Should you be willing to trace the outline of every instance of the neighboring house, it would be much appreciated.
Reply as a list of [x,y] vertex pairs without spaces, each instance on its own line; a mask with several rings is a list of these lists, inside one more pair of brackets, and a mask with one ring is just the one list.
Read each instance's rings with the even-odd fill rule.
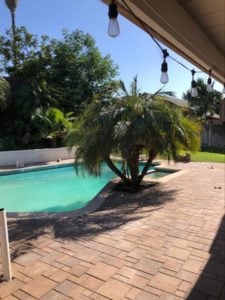
[[[160,96],[161,96],[166,100],[171,103],[176,105],[180,107],[187,108],[189,108],[189,104],[188,101],[173,96],[169,96],[166,94],[160,94]],[[141,93],[140,96],[145,97],[147,99],[151,99],[151,98],[153,94],[151,93]]]

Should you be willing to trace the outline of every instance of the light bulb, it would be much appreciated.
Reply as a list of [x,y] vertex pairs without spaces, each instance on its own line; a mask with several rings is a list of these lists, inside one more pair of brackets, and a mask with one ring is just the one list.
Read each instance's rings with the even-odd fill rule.
[[167,72],[163,72],[161,73],[160,82],[163,84],[165,84],[169,82],[168,72],[167,74]]
[[161,66],[161,73],[160,82],[163,84],[165,84],[169,82],[169,79],[167,71],[168,71],[168,66],[166,61],[165,60],[166,56],[164,56],[164,60]]
[[213,90],[212,84],[207,84],[207,92],[212,92]]
[[118,22],[116,18],[111,18],[109,19],[108,32],[109,36],[113,37],[117,37],[120,33],[119,23]]
[[209,77],[207,81],[207,92],[212,92],[213,90],[212,82],[211,75],[211,70],[209,70]]
[[193,97],[197,97],[198,96],[198,92],[197,87],[192,87],[191,90],[191,96]]

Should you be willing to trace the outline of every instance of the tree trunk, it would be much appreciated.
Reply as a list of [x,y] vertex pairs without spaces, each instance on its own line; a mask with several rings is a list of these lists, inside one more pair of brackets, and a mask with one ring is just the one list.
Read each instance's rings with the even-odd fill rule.
[[130,180],[115,166],[110,158],[111,157],[106,157],[104,160],[110,169],[124,181],[125,183],[130,184]]
[[147,161],[143,169],[141,174],[138,177],[138,185],[140,185],[144,177],[147,173],[149,168],[151,165],[153,160],[157,155],[157,153],[155,151],[151,150],[149,152],[149,156]]
[[129,154],[127,161],[128,161],[128,165],[130,170],[131,178],[131,184],[135,187],[139,185],[138,183],[139,167],[139,157],[140,147],[138,146],[134,147],[132,147]]
[[13,12],[11,12],[12,22],[12,43],[13,57],[13,61],[14,67],[17,67],[18,62],[17,60],[16,45],[16,32],[15,17],[15,13]]

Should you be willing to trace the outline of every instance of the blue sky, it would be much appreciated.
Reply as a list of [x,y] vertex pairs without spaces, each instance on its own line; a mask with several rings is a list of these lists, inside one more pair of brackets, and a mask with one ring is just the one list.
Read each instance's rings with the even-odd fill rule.
[[[32,33],[40,35],[48,35],[55,38],[61,38],[62,29],[67,27],[70,31],[78,29],[90,34],[94,37],[97,46],[103,55],[109,54],[112,58],[115,64],[119,66],[119,76],[128,86],[134,75],[138,74],[139,85],[142,92],[153,92],[162,87],[160,83],[160,71],[162,60],[162,56],[161,52],[148,35],[143,31],[121,16],[118,17],[121,32],[119,37],[115,38],[109,37],[107,33],[108,19],[108,7],[99,0],[20,0],[16,13],[16,22],[17,26],[26,26],[28,30]],[[174,91],[178,97],[181,97],[183,92],[190,88],[191,73],[176,63],[168,59],[169,77],[169,82],[164,89]],[[11,19],[9,11],[2,0],[0,3],[0,34],[4,33],[6,28],[10,27],[11,23]],[[198,69],[168,49],[169,53],[188,67]],[[222,84],[216,83],[214,87],[220,91],[222,90]],[[203,73],[198,75],[206,80],[208,75]]]

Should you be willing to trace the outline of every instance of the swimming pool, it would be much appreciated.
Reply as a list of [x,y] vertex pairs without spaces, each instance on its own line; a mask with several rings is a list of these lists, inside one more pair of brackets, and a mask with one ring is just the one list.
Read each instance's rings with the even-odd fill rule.
[[[87,205],[94,196],[100,192],[100,191],[115,175],[105,164],[102,168],[102,176],[97,178],[89,175],[86,173],[77,175],[72,164],[62,167],[46,169],[26,170],[26,168],[24,173],[19,170],[10,175],[4,175],[0,176],[0,207],[5,208],[7,212],[65,212],[79,209]],[[160,176],[158,176],[157,172],[147,175],[153,178],[158,178],[169,173],[160,174]]]

